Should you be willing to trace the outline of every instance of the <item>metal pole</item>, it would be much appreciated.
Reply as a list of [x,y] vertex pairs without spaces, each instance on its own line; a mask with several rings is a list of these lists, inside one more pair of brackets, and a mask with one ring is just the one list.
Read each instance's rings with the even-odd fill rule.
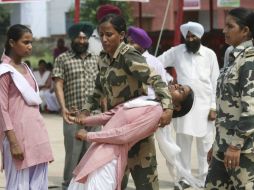
[[179,0],[177,15],[175,28],[174,37],[174,45],[176,45],[180,44],[181,41],[180,26],[182,24],[183,20],[183,10],[184,2],[183,0]]
[[158,40],[156,47],[156,49],[154,55],[157,56],[159,46],[161,39],[161,38],[163,31],[167,15],[168,15],[168,12],[171,0],[168,0],[167,6],[166,9],[164,16],[163,22],[161,28]]
[[213,0],[211,0],[209,1],[209,5],[210,19],[210,31],[213,30],[213,10],[214,12],[213,7]]
[[74,23],[79,23],[80,19],[80,0],[75,0],[75,8],[74,19]]
[[138,3],[139,9],[139,27],[142,28],[142,3],[140,2]]

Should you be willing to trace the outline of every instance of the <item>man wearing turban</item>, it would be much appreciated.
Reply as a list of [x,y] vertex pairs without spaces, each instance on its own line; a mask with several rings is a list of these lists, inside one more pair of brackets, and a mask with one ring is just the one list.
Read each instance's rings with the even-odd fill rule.
[[[65,161],[63,179],[62,188],[63,190],[67,189],[71,179],[72,179],[72,172],[88,148],[89,144],[87,142],[79,141],[74,138],[76,132],[80,129],[85,127],[74,124],[70,124],[68,117],[73,109],[78,110],[82,108],[85,103],[86,96],[91,95],[95,85],[95,81],[98,71],[97,63],[98,61],[98,56],[88,52],[89,45],[88,40],[93,31],[93,26],[88,23],[79,23],[71,26],[68,30],[68,35],[71,40],[71,50],[69,50],[60,55],[56,58],[52,74],[52,77],[55,82],[55,91],[61,110],[63,118],[63,131],[64,135],[65,157]],[[90,131],[95,129],[87,127],[86,130]]]
[[[194,22],[190,22],[183,24],[180,28],[181,32],[185,40],[185,44],[181,44],[168,50],[158,57],[164,66],[165,67],[175,67],[177,75],[177,82],[183,85],[188,85],[193,89],[195,98],[194,104],[191,110],[187,115],[175,119],[173,123],[176,129],[176,143],[181,148],[180,161],[183,167],[186,168],[189,173],[191,173],[191,148],[194,136],[196,140],[198,164],[199,164],[198,173],[201,184],[204,185],[205,179],[208,171],[207,154],[212,145],[214,136],[214,122],[216,115],[216,106],[215,102],[216,92],[216,84],[219,73],[219,69],[216,54],[210,49],[202,45],[201,44],[201,39],[204,33],[204,29],[201,24]],[[174,188],[175,190],[179,189],[179,185],[184,189],[190,186],[182,176],[178,176],[179,181]]]

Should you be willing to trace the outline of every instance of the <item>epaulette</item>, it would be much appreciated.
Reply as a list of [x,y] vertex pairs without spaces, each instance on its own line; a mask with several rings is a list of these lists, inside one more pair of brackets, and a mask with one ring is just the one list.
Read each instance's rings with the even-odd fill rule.
[[107,53],[103,50],[102,50],[99,55],[100,57],[104,57]]
[[251,48],[251,49],[245,52],[245,58],[252,57],[254,56],[254,48]]
[[131,46],[127,45],[125,46],[120,50],[120,54],[122,54],[122,55],[126,53],[130,48],[130,47]]

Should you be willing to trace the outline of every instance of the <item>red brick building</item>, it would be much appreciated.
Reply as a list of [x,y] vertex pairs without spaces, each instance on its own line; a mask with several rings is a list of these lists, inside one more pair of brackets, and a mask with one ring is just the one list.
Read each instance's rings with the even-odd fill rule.
[[[150,0],[149,3],[142,3],[142,27],[148,31],[156,31],[161,29],[161,27],[168,0]],[[200,10],[184,10],[184,22],[190,21],[196,21],[200,23],[204,26],[206,31],[210,30],[209,14],[210,16],[209,6],[210,0],[200,0]],[[222,29],[224,25],[225,16],[230,8],[225,8],[217,7],[217,0],[212,0],[213,4],[213,25],[215,29]],[[171,1],[167,17],[166,23],[164,28],[170,30],[174,30],[178,5],[178,0],[169,0]],[[131,6],[133,9],[133,14],[136,26],[138,25],[139,17],[139,3],[135,2],[130,2]],[[254,10],[254,0],[240,0],[240,6],[243,7],[249,8]]]
[[[206,32],[202,39],[202,43],[207,46],[211,48],[216,52],[220,66],[224,65],[223,64],[223,58],[226,45],[224,42],[224,36],[222,32],[224,25],[225,17],[229,9],[233,8],[217,7],[217,0],[200,0],[200,10],[185,10],[183,13],[183,23],[190,21],[195,21],[201,23],[204,27]],[[168,0],[150,0],[149,3],[142,3],[142,15],[141,19],[142,27],[149,33],[153,40],[153,47],[152,51],[153,53],[157,44],[159,33],[161,29],[165,12],[167,6]],[[164,30],[161,40],[159,48],[158,55],[169,48],[174,45],[174,33],[177,17],[177,13],[179,2],[179,0],[171,0],[170,5],[166,19]],[[139,26],[139,9],[139,3],[135,2],[130,2],[133,12],[135,25]],[[254,0],[240,0],[240,6],[243,7],[249,8],[254,10]],[[210,17],[211,7],[213,15],[212,19]],[[209,22],[213,19],[213,25]],[[209,5],[212,1],[212,6]],[[214,28],[211,30],[211,26]]]

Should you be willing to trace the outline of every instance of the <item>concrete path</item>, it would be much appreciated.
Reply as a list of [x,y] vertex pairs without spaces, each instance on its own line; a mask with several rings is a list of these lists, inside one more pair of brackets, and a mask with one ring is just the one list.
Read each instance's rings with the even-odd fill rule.
[[[61,187],[62,173],[63,173],[64,157],[63,135],[62,128],[62,120],[61,116],[54,114],[43,114],[49,134],[49,135],[51,142],[55,161],[49,165],[49,189],[56,190],[61,190],[60,185]],[[170,175],[166,166],[165,160],[163,156],[161,154],[159,150],[157,145],[156,144],[157,151],[158,169],[160,184],[160,190],[172,190],[174,185],[172,177]],[[0,189],[5,189],[4,186],[5,186],[4,175],[3,173],[0,173]],[[195,149],[193,152],[193,172],[196,173],[197,165],[197,163],[195,155]],[[127,190],[135,190],[133,181],[130,177]],[[194,188],[188,188],[188,190],[192,190]]]

